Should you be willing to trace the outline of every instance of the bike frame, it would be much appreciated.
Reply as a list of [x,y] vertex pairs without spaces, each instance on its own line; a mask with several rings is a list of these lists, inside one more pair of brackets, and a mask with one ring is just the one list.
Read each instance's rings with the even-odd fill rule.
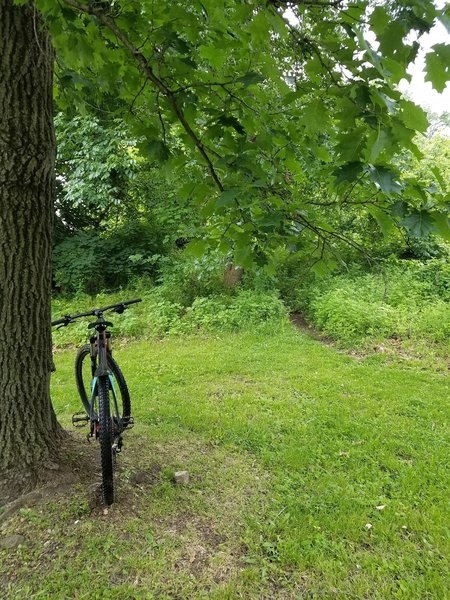
[[101,378],[108,378],[113,398],[114,412],[114,417],[119,427],[119,437],[123,430],[120,416],[115,385],[114,377],[108,367],[107,356],[112,353],[110,342],[110,334],[107,330],[108,322],[105,321],[102,314],[99,314],[96,323],[93,324],[96,330],[96,335],[90,338],[91,348],[91,368],[92,372],[91,393],[89,416],[91,424],[91,433],[94,433],[95,424],[98,423],[98,416],[95,410],[95,401],[98,395],[98,380]]

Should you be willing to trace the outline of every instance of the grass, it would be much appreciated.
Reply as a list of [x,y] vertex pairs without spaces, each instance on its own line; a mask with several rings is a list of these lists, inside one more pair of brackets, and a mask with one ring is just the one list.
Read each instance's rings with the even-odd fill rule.
[[[120,463],[118,501],[108,512],[90,507],[85,486],[81,484],[39,506],[23,510],[8,522],[2,534],[22,533],[27,541],[16,550],[0,550],[2,596],[8,598],[226,599],[295,598],[447,598],[449,586],[449,539],[448,518],[449,384],[444,374],[415,361],[393,360],[377,355],[356,359],[324,345],[287,326],[276,333],[246,333],[133,342],[116,348],[116,357],[129,383],[137,426],[128,433]],[[78,405],[73,376],[73,349],[56,353],[57,372],[53,375],[53,396],[59,419],[67,426]],[[187,469],[192,479],[184,488],[171,483],[174,470]],[[147,482],[138,482],[142,470],[148,474]]]

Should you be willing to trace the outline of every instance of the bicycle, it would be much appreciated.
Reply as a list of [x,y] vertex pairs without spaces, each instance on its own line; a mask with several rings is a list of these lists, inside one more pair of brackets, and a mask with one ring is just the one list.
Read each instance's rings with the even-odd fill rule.
[[[134,421],[131,415],[131,401],[126,381],[118,365],[112,356],[111,335],[107,328],[114,325],[105,319],[102,313],[109,311],[121,314],[132,304],[139,303],[142,299],[135,299],[71,316],[67,315],[50,323],[54,326],[65,327],[77,319],[94,315],[97,320],[88,324],[88,329],[95,329],[96,333],[90,337],[90,342],[79,349],[75,363],[75,377],[78,391],[84,408],[83,412],[75,413],[72,417],[72,424],[76,427],[82,427],[90,423],[90,431],[86,438],[99,440],[100,446],[102,477],[102,493],[104,504],[111,505],[114,501],[114,470],[117,454],[121,452],[123,444],[122,433],[134,425]],[[112,412],[110,404],[110,390],[112,394]],[[90,361],[86,360],[89,355]]]

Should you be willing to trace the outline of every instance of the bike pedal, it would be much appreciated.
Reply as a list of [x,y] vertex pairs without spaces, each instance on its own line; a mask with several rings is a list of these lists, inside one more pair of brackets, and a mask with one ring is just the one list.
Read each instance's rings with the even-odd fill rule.
[[[76,428],[80,428],[85,427],[89,420],[89,416],[84,413],[75,413],[72,417],[72,425]],[[83,415],[81,416],[78,415]]]

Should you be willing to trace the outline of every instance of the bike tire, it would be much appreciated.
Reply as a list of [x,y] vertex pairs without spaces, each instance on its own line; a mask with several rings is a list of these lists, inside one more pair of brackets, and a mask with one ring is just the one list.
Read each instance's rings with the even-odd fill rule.
[[[127,385],[123,374],[114,358],[109,354],[107,358],[109,367],[117,383],[120,394],[118,397],[118,404],[120,413],[119,417],[123,419],[131,416],[131,401]],[[89,387],[89,395],[86,390],[86,385],[83,376],[83,364],[86,359],[90,360],[90,345],[88,344],[79,349],[75,363],[75,377],[78,391],[85,411],[89,416],[90,406],[90,398],[91,392]]]
[[109,392],[109,381],[107,377],[99,377],[98,382],[99,420],[99,428],[98,435],[100,443],[102,478],[102,492],[103,500],[106,505],[111,505],[114,501],[114,467],[113,444],[114,439],[113,428],[113,424],[110,413]]

